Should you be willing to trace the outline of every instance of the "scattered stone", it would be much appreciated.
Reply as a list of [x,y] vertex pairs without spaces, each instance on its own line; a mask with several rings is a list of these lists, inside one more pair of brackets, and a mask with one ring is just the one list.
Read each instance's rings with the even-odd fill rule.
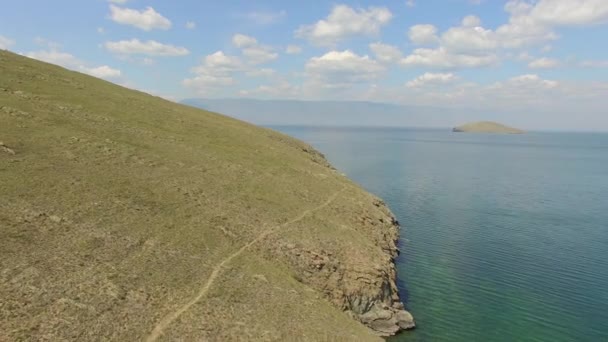
[[11,155],[15,155],[16,154],[15,151],[7,146],[2,142],[0,142],[0,151],[2,151]]
[[264,275],[260,274],[256,274],[252,276],[254,277],[253,278],[259,281],[266,282],[264,283],[268,283],[268,281],[266,277]]
[[49,219],[53,222],[57,223],[61,223],[62,222],[62,218],[56,215],[52,215],[48,217],[50,218]]

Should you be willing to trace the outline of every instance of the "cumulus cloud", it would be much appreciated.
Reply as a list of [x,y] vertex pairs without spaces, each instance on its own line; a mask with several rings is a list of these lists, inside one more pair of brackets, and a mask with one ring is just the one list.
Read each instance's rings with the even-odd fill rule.
[[437,43],[439,40],[437,36],[437,29],[434,25],[426,24],[419,24],[413,26],[409,28],[408,36],[410,40],[413,44],[420,45],[424,45]]
[[111,4],[110,7],[111,12],[110,17],[112,20],[120,24],[128,25],[136,27],[145,31],[149,31],[155,29],[168,30],[172,25],[171,21],[155,11],[153,7],[148,7],[144,10],[140,11],[134,9],[124,8]]
[[462,21],[462,26],[467,27],[473,27],[480,26],[481,24],[481,19],[478,17],[473,15],[469,15],[465,17],[464,17]]
[[451,51],[466,53],[477,53],[481,51],[490,51],[498,48],[501,40],[497,38],[492,30],[485,29],[479,26],[461,26],[461,27],[452,27],[442,34],[441,41],[441,45]]
[[120,77],[122,74],[120,70],[112,68],[106,65],[101,66],[92,68],[89,68],[87,73],[95,77],[102,78],[108,78],[106,79],[116,78]]
[[608,22],[608,1],[602,0],[540,0],[533,8],[530,13],[530,17],[536,21],[550,25],[563,25],[580,26],[604,23]]
[[247,59],[250,64],[261,64],[269,62],[278,58],[278,53],[276,53],[272,47],[265,45],[259,43],[256,38],[252,37],[242,34],[235,34],[232,39],[232,42],[235,47],[242,49],[242,53]]
[[236,76],[239,74],[251,77],[269,77],[276,74],[275,70],[268,68],[258,68],[259,65],[272,61],[278,58],[278,54],[273,47],[261,44],[256,38],[239,33],[234,35],[231,40],[233,46],[239,49],[241,54],[238,56],[228,55],[221,51],[205,56],[201,64],[193,68],[194,77],[183,80],[182,84],[186,87],[195,90],[197,93],[207,95],[218,91],[222,88],[238,84]]
[[273,69],[267,68],[264,68],[260,69],[256,69],[248,71],[245,74],[250,77],[270,77],[276,75],[276,71]]
[[255,46],[253,47],[246,48],[242,50],[243,56],[247,57],[249,63],[254,64],[262,64],[278,59],[278,54],[271,49],[273,48],[262,46]]
[[243,63],[238,57],[226,55],[223,51],[218,51],[214,53],[209,55],[208,55],[203,59],[203,63],[199,66],[194,69],[195,72],[201,74],[205,73],[212,74],[224,74],[235,71],[241,70],[245,67]]
[[10,48],[15,42],[12,40],[8,38],[1,35],[0,36],[0,49],[4,49],[5,50]]
[[373,43],[369,45],[370,50],[373,52],[377,60],[384,63],[393,63],[397,62],[402,59],[403,55],[401,51],[397,47],[390,45],[377,42],[378,43]]
[[392,13],[385,7],[374,7],[354,9],[346,5],[335,5],[326,19],[321,20],[311,25],[304,25],[297,29],[295,33],[296,37],[303,38],[316,45],[332,45],[347,38],[354,36],[373,36],[378,34],[383,26],[387,25],[393,17]]
[[24,54],[27,57],[62,66],[66,68],[84,73],[86,73],[95,77],[107,79],[116,79],[122,77],[122,72],[119,70],[105,65],[94,67],[90,67],[84,62],[69,53],[53,49],[47,50],[35,51]]
[[331,51],[321,56],[311,58],[306,64],[305,68],[307,76],[315,83],[325,87],[342,87],[357,83],[373,80],[379,77],[386,69],[381,64],[367,56],[359,56],[348,49],[343,51]]
[[238,84],[236,80],[233,76],[233,72],[245,70],[245,64],[236,56],[231,56],[227,55],[222,51],[218,51],[209,55],[203,59],[201,64],[192,69],[195,76],[182,81],[183,85],[196,91],[200,94],[208,94],[222,87]]
[[186,28],[192,30],[196,28],[196,22],[192,21],[187,21],[185,25]]
[[457,76],[452,73],[426,73],[406,83],[407,88],[418,88],[423,87],[429,85],[439,85],[443,84],[452,83],[457,80]]
[[136,39],[132,39],[130,40],[126,40],[111,42],[113,41],[107,42],[104,45],[106,49],[115,54],[128,55],[136,54],[154,56],[182,56],[187,55],[190,53],[188,49],[181,47],[165,44],[163,44],[153,40],[143,41]]
[[253,46],[258,45],[258,42],[256,38],[252,37],[242,34],[235,34],[232,39],[232,42],[235,47],[240,48],[244,48]]
[[560,84],[556,81],[543,79],[536,74],[523,74],[525,75],[516,76],[511,78],[506,81],[496,83],[489,88],[494,89],[509,88],[509,90],[513,90],[517,89],[518,92],[525,92],[529,90],[540,89],[551,89],[555,88]]
[[538,69],[543,68],[547,69],[548,68],[553,68],[557,67],[561,64],[558,60],[545,57],[541,58],[540,58],[532,60],[528,65],[529,68]]
[[[507,51],[533,47],[547,46],[551,42],[559,38],[552,28],[556,25],[594,23],[604,20],[603,9],[608,7],[608,2],[600,2],[593,0],[577,0],[573,1],[551,0],[530,1],[526,0],[508,0],[504,6],[504,10],[509,14],[508,22],[493,29],[483,27],[480,18],[470,15],[463,18],[460,25],[449,28],[440,34],[433,25],[416,25],[411,27],[408,33],[411,42],[416,45],[426,45],[437,44],[439,48],[431,49],[416,49],[402,61],[404,65],[414,65],[441,68],[479,67],[498,63],[498,57]],[[555,61],[544,59],[536,61],[531,61],[529,66],[533,68],[552,67],[556,66]]]
[[124,4],[129,0],[108,0],[108,2],[113,3],[120,4]]
[[412,53],[400,61],[402,65],[410,67],[417,66],[448,69],[457,68],[470,68],[488,66],[498,63],[498,57],[496,54],[478,55],[474,55],[451,53],[444,47],[442,47],[435,49],[431,49],[423,48],[415,49]]

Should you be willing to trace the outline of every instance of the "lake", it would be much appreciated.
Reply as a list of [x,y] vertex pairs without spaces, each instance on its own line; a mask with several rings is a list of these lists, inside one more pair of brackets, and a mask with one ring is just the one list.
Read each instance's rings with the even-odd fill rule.
[[399,284],[402,298],[417,321],[418,328],[390,341],[608,341],[608,134],[592,133],[530,133],[522,135],[500,135],[453,133],[445,129],[290,127],[282,126],[273,128],[309,143],[325,154],[332,164],[366,189],[384,199],[402,224],[400,247],[402,252],[397,261]]

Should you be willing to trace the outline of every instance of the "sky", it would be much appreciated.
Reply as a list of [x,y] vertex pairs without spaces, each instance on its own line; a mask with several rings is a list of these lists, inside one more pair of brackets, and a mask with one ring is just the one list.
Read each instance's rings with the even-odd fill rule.
[[66,0],[44,1],[21,0],[5,2],[0,13],[0,49],[6,49],[176,101],[187,98],[234,98],[368,101],[415,106],[427,106],[493,112],[510,115],[520,123],[558,120],[562,129],[570,125],[585,130],[608,130],[608,0],[481,0],[305,1],[262,0],[258,1],[140,0]]

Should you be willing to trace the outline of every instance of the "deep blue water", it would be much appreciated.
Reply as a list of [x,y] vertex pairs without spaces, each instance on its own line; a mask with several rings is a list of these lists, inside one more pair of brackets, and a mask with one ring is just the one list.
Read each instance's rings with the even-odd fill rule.
[[398,336],[397,341],[608,341],[608,134],[576,133],[532,133],[521,135],[457,134],[450,131],[390,128],[344,128],[272,127],[314,145],[327,156],[331,163],[365,188],[385,199],[402,224],[401,253],[397,263],[400,290],[408,308],[416,317],[418,329]]

